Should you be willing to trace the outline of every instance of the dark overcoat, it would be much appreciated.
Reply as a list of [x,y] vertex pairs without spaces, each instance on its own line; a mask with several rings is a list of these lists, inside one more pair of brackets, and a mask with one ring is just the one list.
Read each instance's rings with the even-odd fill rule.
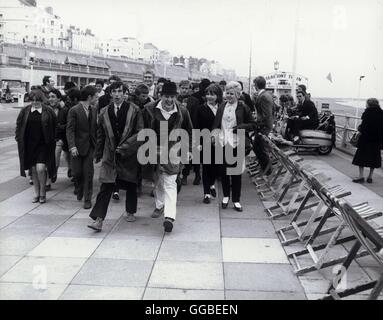
[[381,157],[381,150],[383,143],[383,110],[379,107],[368,107],[365,111],[362,116],[362,122],[358,129],[361,133],[360,137],[358,141],[357,149],[352,163],[357,166],[373,168],[380,168],[382,160]]
[[[47,146],[47,166],[48,174],[50,178],[54,177],[56,173],[55,156],[55,148],[56,144],[55,139],[57,120],[56,116],[52,108],[44,104],[42,107],[42,117],[41,115],[42,126],[45,143]],[[29,116],[31,112],[32,105],[28,105],[21,110],[18,116],[16,123],[16,127],[15,138],[17,142],[18,146],[18,150],[20,166],[20,175],[26,178],[25,170],[30,168],[25,168],[24,164],[25,156],[25,142],[26,144],[25,136],[25,132]]]

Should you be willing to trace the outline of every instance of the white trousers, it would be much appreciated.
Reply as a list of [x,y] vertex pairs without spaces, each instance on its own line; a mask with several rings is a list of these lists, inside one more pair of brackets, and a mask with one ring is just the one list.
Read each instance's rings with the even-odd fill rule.
[[156,208],[160,209],[164,207],[164,216],[176,220],[177,191],[177,183],[176,181],[177,175],[169,175],[165,173],[159,173],[157,180],[155,184],[155,200]]

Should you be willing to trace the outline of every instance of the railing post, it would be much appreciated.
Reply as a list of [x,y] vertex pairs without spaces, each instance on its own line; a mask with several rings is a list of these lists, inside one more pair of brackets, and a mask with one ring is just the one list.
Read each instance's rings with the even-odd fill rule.
[[347,135],[350,123],[350,119],[349,116],[346,115],[345,117],[345,121],[343,134],[342,141],[342,147],[346,148],[347,146],[347,141],[348,143],[347,139],[348,135]]

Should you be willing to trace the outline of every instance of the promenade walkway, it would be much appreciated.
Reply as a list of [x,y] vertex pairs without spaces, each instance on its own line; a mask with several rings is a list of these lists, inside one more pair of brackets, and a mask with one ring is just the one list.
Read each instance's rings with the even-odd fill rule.
[[[33,191],[26,178],[20,178],[16,145],[12,139],[0,141],[0,299],[200,299],[204,300],[215,299],[316,299],[323,296],[333,275],[333,269],[329,268],[297,277],[287,258],[286,250],[293,250],[294,246],[283,248],[274,231],[282,221],[271,221],[264,212],[264,205],[256,194],[248,175],[244,173],[242,203],[245,212],[239,214],[231,208],[222,211],[219,198],[208,205],[202,204],[202,186],[184,186],[179,197],[177,219],[173,232],[165,235],[163,231],[162,220],[150,218],[153,208],[153,199],[149,195],[149,187],[144,188],[144,194],[139,200],[138,220],[134,223],[128,223],[124,217],[124,198],[117,202],[112,200],[104,229],[100,234],[87,228],[89,211],[82,209],[82,203],[75,199],[72,185],[66,177],[66,168],[61,168],[57,182],[48,194],[48,202],[43,205],[31,203]],[[336,184],[340,184],[352,192],[351,202],[369,201],[374,208],[383,209],[383,176],[376,176],[374,185],[354,185],[348,176],[356,171],[342,155],[335,153],[327,157],[304,156],[312,165],[322,169]],[[369,257],[358,260],[349,271],[346,285],[369,280],[377,271],[374,263]],[[94,190],[96,195],[99,185],[97,181]]]

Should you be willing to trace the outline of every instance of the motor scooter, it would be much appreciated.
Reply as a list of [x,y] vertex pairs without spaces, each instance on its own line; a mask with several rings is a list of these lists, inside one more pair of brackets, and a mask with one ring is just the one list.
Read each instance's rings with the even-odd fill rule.
[[[299,131],[299,136],[293,142],[292,147],[299,151],[299,149],[315,150],[321,155],[326,155],[330,154],[332,150],[335,145],[336,135],[335,116],[329,111],[324,111],[319,116],[319,126],[314,130],[307,130],[307,129]],[[283,119],[281,133],[284,138],[288,140],[292,140],[287,131],[287,121],[290,119],[296,119],[298,116],[290,116]]]

